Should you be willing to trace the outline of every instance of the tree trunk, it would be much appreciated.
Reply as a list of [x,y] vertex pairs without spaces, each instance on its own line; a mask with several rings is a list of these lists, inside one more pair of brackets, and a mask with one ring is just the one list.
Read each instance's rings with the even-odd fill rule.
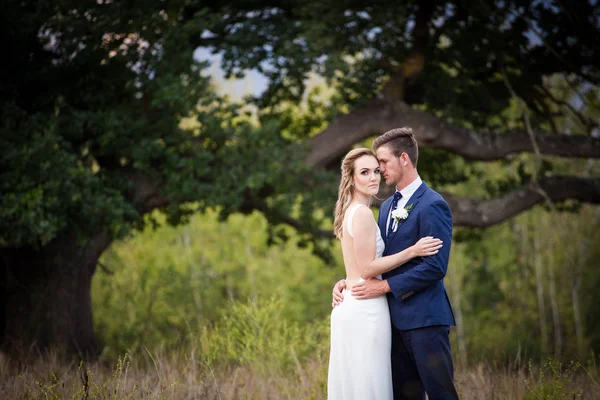
[[200,266],[196,265],[192,251],[191,238],[189,230],[189,226],[184,226],[182,230],[182,240],[188,259],[189,272],[190,279],[187,283],[191,284],[189,288],[194,302],[195,312],[199,319],[199,321],[202,321],[203,315],[203,310],[202,299],[200,295],[200,289],[196,287],[197,283],[201,281],[200,272]]
[[33,350],[44,352],[50,350],[55,350],[62,354],[77,354],[84,358],[93,358],[99,353],[99,346],[93,328],[91,301],[91,282],[99,257],[111,242],[110,236],[100,233],[85,241],[73,234],[63,235],[46,246],[38,249],[28,248],[0,248],[1,282],[2,295],[0,307],[2,320],[0,326],[0,338],[3,351],[20,358],[29,355]]
[[[570,257],[571,263],[570,267],[571,272],[569,275],[571,278],[571,295],[576,337],[577,350],[580,357],[585,357],[584,334],[584,329],[580,303],[580,293],[582,284],[583,272],[583,267],[586,263],[588,257],[587,252],[590,241],[584,233],[583,237],[578,242],[574,253],[572,257]],[[597,226],[597,223],[593,223],[592,226]],[[569,223],[568,219],[565,224]]]
[[451,281],[454,295],[454,310],[457,333],[458,345],[458,356],[460,365],[463,369],[466,368],[468,358],[467,353],[466,339],[464,325],[461,300],[462,285],[461,283],[463,275],[455,271],[453,274]]
[[536,288],[538,304],[538,309],[540,326],[541,344],[542,355],[544,358],[547,353],[548,343],[548,337],[546,321],[546,316],[544,296],[543,273],[543,268],[541,254],[542,250],[540,242],[539,233],[537,227],[532,224],[530,226],[533,230],[533,243],[534,251],[532,256],[534,263],[536,283]]
[[552,262],[549,265],[549,291],[551,303],[552,317],[553,324],[554,342],[554,357],[559,359],[562,349],[562,335],[561,328],[560,315],[558,303],[557,298],[555,277],[554,270],[554,266]]
[[581,274],[578,267],[576,263],[575,267],[576,269],[572,279],[571,286],[571,292],[572,306],[574,318],[575,326],[576,340],[578,356],[584,356],[583,333],[583,325],[580,308],[579,293],[581,285]]

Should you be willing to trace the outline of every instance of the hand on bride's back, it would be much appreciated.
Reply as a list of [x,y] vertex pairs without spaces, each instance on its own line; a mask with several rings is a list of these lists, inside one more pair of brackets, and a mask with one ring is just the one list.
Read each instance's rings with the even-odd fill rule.
[[438,253],[439,249],[443,246],[443,242],[439,239],[435,238],[431,236],[427,236],[420,239],[416,244],[412,246],[413,248],[413,257],[421,257],[434,255]]
[[346,288],[346,283],[344,279],[343,279],[339,281],[335,284],[335,285],[332,292],[332,307],[334,308],[342,303],[343,299],[343,297],[342,290]]

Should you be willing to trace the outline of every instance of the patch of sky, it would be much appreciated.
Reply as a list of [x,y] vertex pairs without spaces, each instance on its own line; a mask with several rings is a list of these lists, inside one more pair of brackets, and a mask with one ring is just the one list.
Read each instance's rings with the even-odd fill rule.
[[[235,101],[241,101],[246,95],[259,96],[265,91],[268,85],[269,81],[267,77],[256,69],[247,70],[243,71],[243,79],[226,79],[223,69],[221,68],[222,62],[222,54],[216,53],[205,47],[199,47],[194,52],[194,60],[201,62],[206,61],[210,63],[210,67],[201,72],[206,76],[210,76],[215,84],[220,93],[228,95]],[[261,66],[267,70],[272,69],[266,64]]]

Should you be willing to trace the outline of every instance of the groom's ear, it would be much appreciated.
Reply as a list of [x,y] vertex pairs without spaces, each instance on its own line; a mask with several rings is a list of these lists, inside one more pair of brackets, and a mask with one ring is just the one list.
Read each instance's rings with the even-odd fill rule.
[[407,153],[406,152],[402,152],[400,156],[400,161],[403,167],[405,167],[412,163]]

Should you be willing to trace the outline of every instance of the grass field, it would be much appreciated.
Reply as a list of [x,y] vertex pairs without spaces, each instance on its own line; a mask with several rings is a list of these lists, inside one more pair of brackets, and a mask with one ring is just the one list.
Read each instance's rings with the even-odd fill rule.
[[[39,357],[34,361],[19,365],[0,355],[0,399],[8,399],[244,399],[326,399],[327,359],[319,357],[305,361],[285,371],[269,365],[226,366],[212,367],[194,352],[190,351],[177,354],[153,355],[149,353],[133,357],[126,356],[112,363],[101,361],[93,363],[64,362],[51,355]],[[598,370],[594,367],[586,367],[573,363],[569,365],[548,362],[540,367],[530,365],[496,368],[483,364],[457,369],[455,380],[461,399],[600,399],[600,383]]]

